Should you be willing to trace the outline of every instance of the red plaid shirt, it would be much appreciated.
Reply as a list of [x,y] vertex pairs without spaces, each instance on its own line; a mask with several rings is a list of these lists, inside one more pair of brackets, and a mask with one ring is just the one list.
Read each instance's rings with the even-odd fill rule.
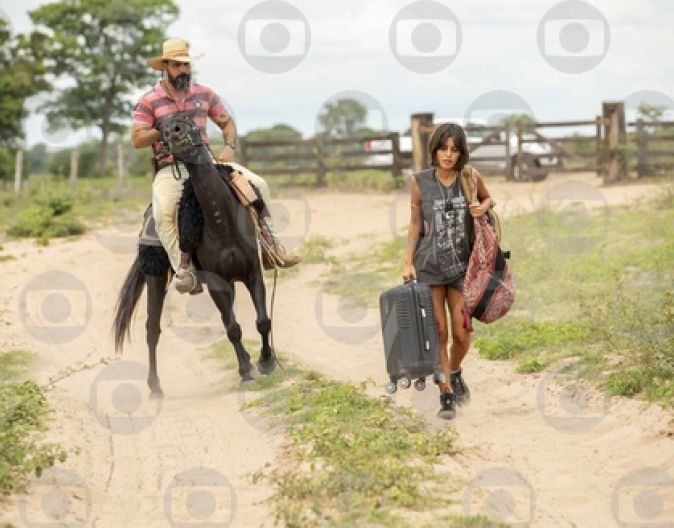
[[[133,125],[142,125],[154,128],[158,120],[165,117],[181,111],[189,111],[194,122],[200,127],[203,140],[208,143],[208,139],[206,127],[208,117],[215,120],[225,109],[220,99],[212,90],[196,83],[190,83],[186,97],[182,100],[175,100],[165,89],[161,80],[153,88],[140,97],[133,109],[132,119]],[[168,165],[173,162],[173,157],[158,140],[152,145],[156,170]]]

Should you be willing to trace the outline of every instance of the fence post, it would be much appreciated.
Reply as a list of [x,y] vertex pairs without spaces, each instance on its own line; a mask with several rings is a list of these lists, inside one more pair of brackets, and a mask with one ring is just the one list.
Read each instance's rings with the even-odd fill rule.
[[596,175],[601,177],[603,169],[602,170],[603,165],[602,144],[601,138],[602,122],[602,117],[597,114],[595,124],[596,129],[595,132],[595,153]]
[[516,160],[518,177],[521,181],[524,176],[522,173],[523,152],[522,151],[524,126],[522,121],[518,120],[516,123],[517,137],[517,147]]
[[79,155],[77,146],[74,146],[70,153],[70,174],[69,178],[70,188],[71,192],[75,192],[77,183],[78,169],[78,159]]
[[429,167],[430,163],[428,152],[428,144],[431,133],[420,130],[422,127],[433,126],[434,113],[419,113],[417,114],[412,114],[411,119],[412,151],[412,167],[414,172],[418,172]]
[[319,135],[315,139],[315,153],[317,165],[317,180],[316,182],[317,186],[325,186],[325,181],[326,169],[324,161],[325,152],[324,145],[323,137]]
[[616,181],[625,177],[626,169],[624,162],[624,153],[620,149],[624,147],[625,141],[625,124],[624,103],[615,101],[613,102],[603,102],[603,116],[607,121],[605,124],[605,143],[606,161],[604,173],[604,179],[605,183]]
[[237,140],[238,146],[237,148],[238,152],[238,159],[240,164],[245,166],[247,163],[247,150],[246,152],[247,146],[245,138],[240,138]]
[[505,167],[506,175],[505,173],[506,180],[511,180],[512,171],[511,148],[510,149],[511,128],[510,123],[506,121],[504,130],[505,132]]
[[402,174],[402,158],[400,148],[399,133],[395,132],[390,135],[390,138],[392,146],[393,156],[393,160],[392,173],[394,177],[400,177]]
[[21,187],[22,178],[23,170],[23,150],[19,148],[16,152],[15,161],[15,183],[14,188],[15,194],[19,194]]
[[640,179],[647,175],[648,170],[646,158],[647,146],[647,136],[643,119],[638,117],[636,124],[636,141],[638,148],[637,175]]
[[124,155],[124,149],[123,144],[121,140],[117,141],[117,169],[118,179],[121,183],[123,181],[125,176]]

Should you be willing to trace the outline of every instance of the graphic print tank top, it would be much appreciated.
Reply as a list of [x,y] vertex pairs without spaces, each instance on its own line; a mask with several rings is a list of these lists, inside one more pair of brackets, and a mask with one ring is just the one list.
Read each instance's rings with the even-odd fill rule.
[[470,254],[470,241],[472,237],[472,220],[458,176],[449,187],[445,187],[437,178],[435,168],[415,174],[422,201],[422,219],[425,229],[417,245],[413,258],[418,280],[433,285],[448,284],[465,275]]

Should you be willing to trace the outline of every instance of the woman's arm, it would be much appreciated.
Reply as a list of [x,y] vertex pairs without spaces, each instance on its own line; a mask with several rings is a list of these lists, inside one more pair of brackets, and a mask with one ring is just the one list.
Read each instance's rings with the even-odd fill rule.
[[410,220],[408,228],[408,235],[407,246],[405,256],[405,267],[403,273],[403,279],[407,280],[416,276],[416,270],[414,269],[413,262],[414,251],[420,234],[421,218],[421,198],[419,188],[415,178],[412,176],[411,183]]
[[495,201],[491,197],[488,191],[483,178],[477,170],[478,169],[473,169],[477,178],[477,197],[480,204],[471,204],[470,209],[473,217],[480,216],[488,210],[496,205]]

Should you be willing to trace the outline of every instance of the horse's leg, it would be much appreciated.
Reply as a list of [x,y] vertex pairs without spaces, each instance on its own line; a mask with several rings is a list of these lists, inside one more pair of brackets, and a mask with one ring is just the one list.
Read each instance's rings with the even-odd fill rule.
[[149,372],[147,381],[151,391],[151,397],[161,397],[163,394],[157,372],[156,350],[161,330],[160,323],[166,291],[166,286],[167,282],[166,277],[162,277],[146,275],[147,291],[147,310],[146,335],[149,353]]
[[218,276],[208,272],[206,280],[208,285],[208,291],[220,312],[229,339],[235,350],[239,367],[239,373],[243,381],[252,381],[254,378],[251,373],[252,367],[250,361],[250,356],[242,344],[242,332],[239,324],[237,323],[233,309],[234,297],[234,285]]
[[245,284],[250,293],[257,314],[256,327],[262,338],[262,345],[258,362],[258,369],[261,374],[270,374],[274,369],[276,364],[269,341],[269,336],[271,328],[271,320],[267,314],[266,303],[266,291],[264,281],[259,267],[251,273]]

